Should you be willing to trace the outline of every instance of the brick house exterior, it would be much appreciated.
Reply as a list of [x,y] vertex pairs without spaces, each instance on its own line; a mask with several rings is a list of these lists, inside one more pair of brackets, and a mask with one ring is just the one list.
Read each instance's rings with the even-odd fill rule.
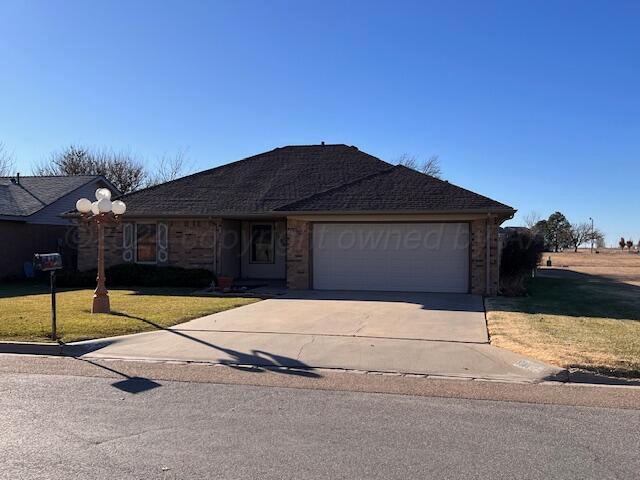
[[[499,287],[498,229],[501,223],[515,212],[512,208],[437,179],[383,162],[352,147],[323,145],[308,147],[286,147],[125,196],[128,209],[121,224],[105,228],[105,266],[138,261],[137,244],[139,225],[150,225],[157,236],[151,248],[156,250],[152,264],[190,268],[205,268],[217,274],[245,278],[282,278],[290,289],[313,289],[319,273],[313,270],[320,258],[314,250],[314,234],[317,224],[350,225],[406,226],[459,225],[468,234],[463,253],[455,253],[458,263],[446,264],[447,244],[434,259],[443,277],[450,276],[470,293],[496,295]],[[81,271],[95,268],[97,246],[95,227],[84,224],[78,228],[78,266]],[[328,170],[316,171],[319,158],[326,158]],[[405,254],[406,259],[421,258],[422,250]],[[220,182],[229,182],[238,191],[231,191]],[[392,265],[387,267],[391,279],[397,268]],[[225,188],[225,196],[217,197],[216,191]],[[335,171],[340,178],[336,181],[329,175]],[[417,275],[415,267],[406,276]],[[151,209],[164,213],[154,215]],[[363,255],[360,248],[354,256]],[[211,185],[211,195],[207,191],[207,185]],[[313,181],[304,183],[307,176]],[[166,197],[166,208],[161,202]],[[419,277],[415,288],[420,288]]]
[[[145,222],[156,222],[166,224],[169,232],[168,253],[168,261],[156,262],[160,265],[173,266],[185,268],[200,268],[215,271],[217,266],[216,257],[216,241],[220,222],[215,220],[151,219],[145,219]],[[97,265],[96,247],[97,243],[97,227],[92,224],[84,224],[78,225],[78,267],[80,271],[95,269]],[[107,267],[124,263],[135,263],[135,258],[127,261],[124,257],[123,229],[127,223],[136,223],[126,221],[121,224],[105,226],[105,266]]]

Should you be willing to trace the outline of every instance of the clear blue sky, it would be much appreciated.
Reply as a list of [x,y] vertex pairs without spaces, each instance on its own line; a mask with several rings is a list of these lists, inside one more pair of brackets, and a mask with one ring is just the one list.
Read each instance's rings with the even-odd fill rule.
[[1,1],[0,6],[0,139],[15,155],[21,172],[29,173],[32,164],[70,143],[130,150],[151,161],[159,155],[186,148],[194,169],[204,169],[287,144],[347,143],[392,162],[404,152],[424,156],[439,154],[446,179],[509,204],[524,213],[534,210],[545,216],[558,209],[577,222],[592,216],[614,244],[620,235],[640,239],[640,3],[619,1],[486,2],[229,1],[225,2],[113,1]]

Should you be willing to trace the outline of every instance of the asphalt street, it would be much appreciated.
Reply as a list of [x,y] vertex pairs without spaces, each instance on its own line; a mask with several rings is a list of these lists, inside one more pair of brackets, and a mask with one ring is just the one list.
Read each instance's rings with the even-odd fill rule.
[[[640,467],[640,410],[457,398],[331,390],[136,378],[122,372],[121,364],[105,364],[97,367],[104,375],[53,373],[20,372],[5,365],[0,376],[0,478],[46,479],[69,478],[103,479],[306,478],[524,478],[535,479],[558,478],[636,478]],[[621,389],[576,386],[584,396]],[[562,393],[571,387],[548,387]],[[417,384],[427,379],[404,379]],[[457,381],[458,386],[480,383]],[[20,362],[29,364],[29,357],[20,357]],[[66,364],[52,360],[57,368]],[[366,375],[340,374],[361,378]],[[214,372],[223,368],[205,367]],[[487,389],[495,384],[482,382]],[[528,389],[542,386],[523,385]]]

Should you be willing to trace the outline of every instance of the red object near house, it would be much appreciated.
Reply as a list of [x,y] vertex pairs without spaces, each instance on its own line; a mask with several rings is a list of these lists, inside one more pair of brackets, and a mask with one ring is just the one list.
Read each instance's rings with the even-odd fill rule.
[[226,289],[230,288],[233,284],[234,278],[232,277],[220,276],[218,277],[217,278],[217,287],[220,289]]

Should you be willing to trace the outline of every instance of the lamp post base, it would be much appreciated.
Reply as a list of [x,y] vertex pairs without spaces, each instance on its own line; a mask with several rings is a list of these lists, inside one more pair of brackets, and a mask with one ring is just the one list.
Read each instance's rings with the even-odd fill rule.
[[94,294],[92,308],[92,313],[110,313],[110,303],[108,295],[104,295]]

